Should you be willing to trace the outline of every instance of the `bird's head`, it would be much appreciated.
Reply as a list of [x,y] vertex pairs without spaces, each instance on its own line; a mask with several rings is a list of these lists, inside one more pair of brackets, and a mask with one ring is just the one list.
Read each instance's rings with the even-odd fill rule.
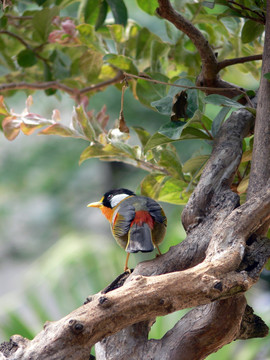
[[110,221],[112,217],[113,209],[123,200],[127,197],[131,196],[135,196],[135,193],[127,189],[121,188],[122,189],[117,189],[111,190],[105,193],[101,199],[100,201],[91,203],[86,206],[89,207],[95,207],[100,208],[102,212],[109,221]]

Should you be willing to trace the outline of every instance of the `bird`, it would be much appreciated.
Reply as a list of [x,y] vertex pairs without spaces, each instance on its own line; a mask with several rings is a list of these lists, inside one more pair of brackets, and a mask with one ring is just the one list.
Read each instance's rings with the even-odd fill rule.
[[159,245],[163,240],[165,236],[167,224],[167,218],[161,206],[156,201],[149,197],[143,196],[137,196],[133,191],[123,188],[107,191],[102,197],[100,201],[88,204],[87,207],[93,207],[100,208],[103,214],[110,223],[112,234],[116,241],[127,253],[127,255],[124,267],[124,271],[130,271],[128,264],[130,253],[145,252],[152,252],[156,246],[159,255],[161,255]]

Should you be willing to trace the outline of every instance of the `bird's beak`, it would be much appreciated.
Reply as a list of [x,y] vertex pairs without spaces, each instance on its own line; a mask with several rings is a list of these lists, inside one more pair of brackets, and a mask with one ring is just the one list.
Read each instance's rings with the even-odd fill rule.
[[90,203],[86,206],[89,207],[95,207],[99,208],[102,207],[102,202],[99,201],[97,202]]

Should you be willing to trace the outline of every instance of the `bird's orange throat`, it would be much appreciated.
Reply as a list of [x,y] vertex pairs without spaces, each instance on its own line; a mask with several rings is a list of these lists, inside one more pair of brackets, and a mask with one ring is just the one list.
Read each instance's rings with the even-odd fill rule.
[[100,208],[103,214],[109,221],[110,222],[111,222],[113,214],[113,209],[110,208],[105,206],[101,206]]
[[143,223],[147,223],[151,230],[154,228],[154,221],[149,212],[142,210],[135,212],[135,217],[131,224],[130,225],[131,228],[133,224],[138,224],[136,225],[142,226]]

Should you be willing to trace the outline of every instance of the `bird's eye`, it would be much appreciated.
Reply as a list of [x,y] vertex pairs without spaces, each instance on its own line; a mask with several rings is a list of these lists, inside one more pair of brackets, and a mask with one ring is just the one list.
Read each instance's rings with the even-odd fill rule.
[[108,200],[112,199],[113,195],[111,194],[110,195],[109,194],[107,198]]

